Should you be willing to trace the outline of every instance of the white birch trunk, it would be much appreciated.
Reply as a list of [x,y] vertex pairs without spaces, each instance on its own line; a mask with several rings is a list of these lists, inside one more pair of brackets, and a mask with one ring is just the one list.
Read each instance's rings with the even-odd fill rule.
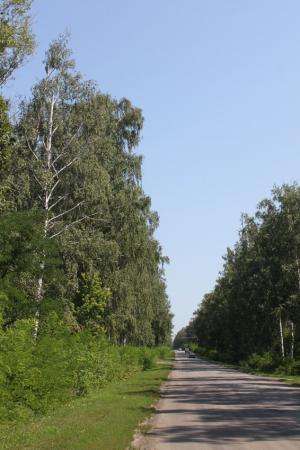
[[44,261],[40,264],[40,268],[41,272],[38,281],[36,296],[36,307],[34,329],[33,335],[34,339],[37,339],[39,327],[40,317],[40,305],[42,301],[43,297],[43,279],[44,265]]
[[291,348],[290,355],[293,360],[294,356],[294,352],[295,338],[295,328],[294,323],[295,322],[291,321]]
[[283,333],[283,329],[281,313],[280,311],[279,320],[280,335],[281,345],[281,351],[282,357],[284,360],[285,356],[284,339]]
[[[40,264],[40,274],[37,285],[36,296],[36,308],[35,319],[34,332],[33,334],[35,339],[37,339],[39,329],[40,319],[40,309],[44,296],[44,272],[46,259],[46,255],[47,254],[43,253],[42,260]],[[54,96],[52,96],[50,107],[49,121],[48,126],[48,132],[47,141],[45,147],[46,154],[46,158],[45,173],[51,171],[52,159],[52,148],[53,126],[53,118],[55,102]],[[44,238],[46,239],[48,235],[49,217],[49,202],[53,193],[55,187],[55,183],[54,186],[49,187],[45,185],[44,192],[44,205],[43,205],[45,216],[44,224],[43,229]]]

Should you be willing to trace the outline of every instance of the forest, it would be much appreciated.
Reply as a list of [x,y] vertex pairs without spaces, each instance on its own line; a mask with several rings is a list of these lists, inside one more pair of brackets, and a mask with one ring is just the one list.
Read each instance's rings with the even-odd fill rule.
[[238,241],[232,249],[228,248],[224,258],[224,265],[213,290],[205,295],[188,326],[179,332],[175,338],[174,346],[192,345],[201,354],[216,360],[239,363],[246,368],[255,368],[267,371],[279,370],[295,375],[300,373],[300,217],[300,187],[296,183],[273,188],[271,197],[260,202],[254,215],[242,215]]
[[[172,316],[166,290],[164,267],[168,260],[155,236],[159,221],[158,215],[151,207],[151,200],[142,189],[142,156],[137,152],[143,126],[142,111],[125,98],[118,100],[100,91],[96,83],[84,79],[77,69],[69,45],[68,35],[62,34],[50,44],[43,61],[44,75],[32,88],[30,97],[20,101],[11,113],[12,102],[2,94],[0,101],[0,308],[1,319],[0,340],[0,418],[8,419],[42,413],[71,397],[83,395],[91,388],[148,367],[161,346],[171,344]],[[0,83],[3,90],[7,82],[18,76],[17,71],[32,55],[36,46],[31,24],[31,0],[1,0],[0,5]]]

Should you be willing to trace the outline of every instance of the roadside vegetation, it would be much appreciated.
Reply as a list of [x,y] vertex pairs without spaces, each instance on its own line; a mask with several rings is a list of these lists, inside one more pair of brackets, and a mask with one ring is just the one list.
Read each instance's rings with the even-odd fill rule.
[[291,361],[290,359],[283,361],[281,359],[276,361],[276,357],[271,353],[266,353],[262,355],[252,354],[246,361],[242,361],[238,363],[234,362],[229,362],[215,351],[215,350],[199,346],[193,342],[189,342],[187,345],[199,357],[216,363],[220,363],[224,366],[229,368],[236,369],[242,372],[248,373],[261,376],[271,377],[295,386],[300,386],[300,375],[298,370],[291,370],[291,366],[295,366],[298,365],[298,360]]
[[[151,200],[142,190],[142,157],[137,152],[143,125],[142,112],[127,99],[118,100],[101,92],[96,83],[84,79],[77,70],[69,45],[68,36],[63,34],[49,44],[43,63],[44,75],[32,88],[30,96],[14,106],[14,115],[12,119],[10,98],[0,97],[0,422],[8,433],[20,423],[42,423],[34,421],[64,405],[84,405],[93,394],[100,412],[102,396],[110,384],[132,379],[161,380],[153,368],[155,359],[165,357],[171,340],[172,316],[165,286],[164,267],[168,260],[155,236],[159,221],[157,213],[151,209]],[[35,50],[35,40],[31,26],[31,0],[0,0],[0,86],[17,75],[17,70]]]
[[61,322],[53,319],[52,326],[44,335],[40,335],[37,343],[32,336],[32,322],[18,323],[0,336],[1,350],[1,359],[0,422],[28,420],[35,416],[39,416],[53,410],[62,403],[66,403],[77,397],[82,397],[117,380],[127,379],[141,371],[153,368],[158,358],[163,359],[171,355],[169,347],[155,347],[154,348],[112,345],[103,337],[99,337],[87,331],[73,333]]
[[165,360],[155,364],[149,369],[135,373],[129,379],[113,382],[101,389],[93,390],[90,394],[72,401],[56,409],[54,413],[49,414],[41,418],[37,418],[21,423],[11,424],[7,427],[0,427],[0,439],[2,443],[2,448],[7,450],[12,449],[16,450],[25,448],[29,450],[40,449],[76,449],[123,450],[129,447],[135,431],[142,422],[153,413],[153,405],[158,398],[160,385],[167,378],[170,368],[170,363]]
[[228,249],[224,259],[224,265],[213,291],[205,295],[188,326],[180,331],[175,338],[174,347],[190,346],[201,355],[216,361],[235,364],[244,370],[270,374],[292,381],[299,382],[300,372],[300,187],[295,183],[274,188],[271,197],[260,202],[254,216],[243,215],[238,241],[233,249]]

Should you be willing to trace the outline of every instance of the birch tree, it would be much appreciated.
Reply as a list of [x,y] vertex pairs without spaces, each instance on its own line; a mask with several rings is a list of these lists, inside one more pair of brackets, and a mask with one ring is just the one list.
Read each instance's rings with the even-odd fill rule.
[[[158,215],[151,210],[151,201],[141,188],[142,158],[135,150],[139,143],[143,120],[141,109],[134,107],[128,99],[117,100],[100,92],[93,83],[84,81],[76,71],[66,37],[62,36],[51,44],[44,61],[45,77],[33,87],[31,98],[21,104],[19,118],[13,129],[14,139],[8,171],[12,188],[8,195],[5,190],[5,204],[10,203],[16,214],[28,212],[30,218],[35,218],[41,240],[36,236],[28,244],[32,253],[30,269],[22,277],[26,282],[26,297],[35,299],[35,338],[41,328],[41,322],[53,307],[75,329],[86,327],[105,330],[113,342],[151,345],[168,341],[171,330],[170,306],[166,293],[163,266],[166,260],[154,235],[158,225]],[[111,292],[110,296],[92,292],[95,286],[86,280],[96,280],[104,293]],[[13,278],[21,292],[25,287],[12,264],[10,269],[16,272]],[[4,166],[0,168],[0,178],[6,176]],[[23,232],[24,226],[14,228]]]
[[32,4],[32,0],[1,0],[0,3],[0,86],[4,84],[12,75],[14,71],[22,65],[26,58],[28,56],[33,52],[34,46],[34,37],[31,28],[31,21],[29,13]]
[[[19,132],[23,139],[24,153],[29,165],[29,173],[31,194],[29,206],[43,211],[42,233],[47,249],[47,241],[56,239],[67,230],[90,217],[85,212],[83,199],[72,204],[72,192],[66,189],[67,185],[68,170],[73,166],[80,163],[80,157],[83,150],[81,146],[84,124],[76,119],[76,105],[88,101],[94,92],[92,84],[83,82],[80,75],[74,71],[74,62],[71,58],[71,53],[67,45],[67,37],[62,35],[49,46],[44,62],[45,76],[33,89],[31,101],[22,103]],[[40,308],[43,301],[45,288],[44,272],[47,261],[47,254],[45,249],[40,256],[40,274],[37,281],[35,297],[36,301],[35,330],[33,335],[37,336],[39,324]]]
[[294,359],[296,329],[295,322],[297,320],[298,312],[300,308],[300,263],[299,256],[300,234],[300,210],[299,206],[300,200],[300,195],[299,190],[295,184],[289,186],[285,185],[280,188],[276,188],[274,191],[275,198],[280,206],[280,212],[284,219],[286,226],[286,241],[287,245],[286,256],[283,262],[284,269],[288,276],[291,280],[294,287],[293,291],[286,300],[287,322],[286,322],[290,332],[290,357]]

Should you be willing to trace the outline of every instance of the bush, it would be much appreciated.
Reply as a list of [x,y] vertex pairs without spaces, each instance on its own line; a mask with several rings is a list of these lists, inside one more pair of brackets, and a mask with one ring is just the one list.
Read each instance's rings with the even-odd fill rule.
[[165,346],[160,346],[155,349],[157,354],[158,358],[163,360],[170,359],[173,357],[174,353],[171,347]]
[[292,375],[300,375],[300,360],[297,360],[293,361],[292,371]]
[[43,329],[43,333],[36,342],[32,336],[33,322],[29,320],[20,320],[12,327],[4,331],[0,331],[0,406],[0,420],[16,420],[25,419],[35,414],[42,414],[73,397],[84,395],[94,389],[100,388],[112,381],[126,378],[138,371],[154,368],[157,358],[164,358],[170,354],[170,350],[164,347],[158,348],[148,348],[128,346],[119,346],[110,344],[104,337],[85,331],[78,333],[72,333],[53,315],[47,319],[47,329]]
[[214,349],[203,347],[197,346],[194,351],[199,355],[215,361],[219,361],[220,359],[218,351]]
[[156,358],[157,358],[155,353],[156,353],[153,349],[143,348],[141,348],[140,351],[140,363],[143,370],[145,370],[153,368],[155,366]]
[[263,371],[270,372],[277,368],[279,362],[277,356],[270,352],[267,352],[260,355],[261,354],[254,354],[249,357],[246,361],[241,364],[243,368],[248,368],[256,370],[261,370]]
[[278,374],[283,373],[287,375],[300,375],[300,360],[296,360],[289,358],[285,358],[287,359],[282,360],[280,364],[277,369]]
[[217,351],[218,350],[213,349],[209,349],[207,352],[207,357],[210,359],[217,361],[219,360],[219,355]]

